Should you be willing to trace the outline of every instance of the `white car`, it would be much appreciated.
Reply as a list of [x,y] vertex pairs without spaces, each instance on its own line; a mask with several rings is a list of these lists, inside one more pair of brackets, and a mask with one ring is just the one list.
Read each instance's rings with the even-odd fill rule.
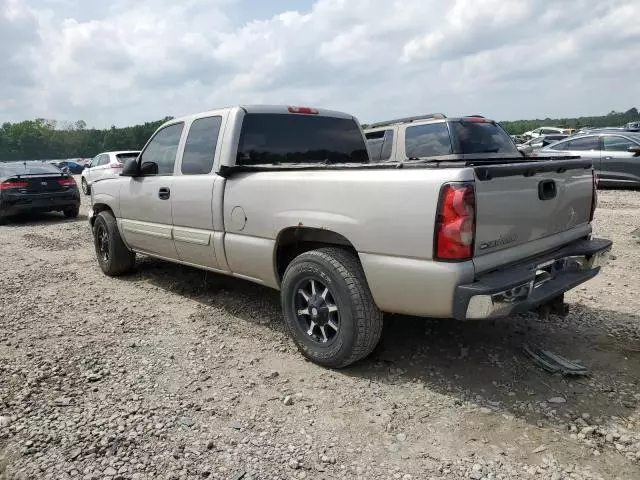
[[564,134],[568,133],[566,129],[555,127],[540,127],[534,130],[525,132],[523,135],[525,137],[532,138],[536,138],[541,136],[552,135]]
[[138,151],[116,151],[101,153],[94,157],[81,173],[81,182],[82,190],[85,195],[89,195],[91,191],[91,187],[96,181],[104,179],[117,177],[121,172],[124,165],[128,160],[137,158],[140,152]]

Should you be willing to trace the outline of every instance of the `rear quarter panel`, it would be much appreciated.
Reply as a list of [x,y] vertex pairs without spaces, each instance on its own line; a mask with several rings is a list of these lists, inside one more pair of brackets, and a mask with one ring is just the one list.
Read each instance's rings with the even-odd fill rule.
[[274,251],[278,235],[289,227],[305,227],[330,230],[347,238],[358,251],[375,298],[376,285],[386,284],[388,280],[398,284],[398,279],[388,275],[384,281],[379,277],[386,274],[381,268],[381,258],[426,262],[431,258],[436,209],[441,186],[444,182],[473,180],[473,172],[469,169],[385,169],[381,170],[344,170],[324,171],[262,172],[240,174],[229,179],[226,183],[224,205],[225,252],[232,271],[277,288],[279,283],[275,272]]

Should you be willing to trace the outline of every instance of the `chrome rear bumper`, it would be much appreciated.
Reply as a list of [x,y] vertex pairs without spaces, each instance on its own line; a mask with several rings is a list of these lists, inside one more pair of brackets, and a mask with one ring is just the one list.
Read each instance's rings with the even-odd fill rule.
[[454,318],[462,320],[497,318],[530,310],[548,302],[580,284],[596,276],[602,267],[607,264],[612,245],[611,241],[603,239],[590,239],[576,242],[559,250],[537,258],[481,276],[473,283],[456,287],[453,312]]

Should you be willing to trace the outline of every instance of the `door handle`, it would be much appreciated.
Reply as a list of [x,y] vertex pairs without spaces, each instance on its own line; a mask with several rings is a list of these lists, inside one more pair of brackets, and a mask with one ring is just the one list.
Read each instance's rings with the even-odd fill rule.
[[170,197],[170,189],[166,187],[163,187],[159,189],[158,193],[158,197],[163,200],[169,199]]
[[608,156],[604,157],[605,160],[610,160],[614,157]]
[[557,189],[556,184],[554,180],[544,180],[538,183],[538,195],[540,200],[549,200],[555,198],[557,193]]

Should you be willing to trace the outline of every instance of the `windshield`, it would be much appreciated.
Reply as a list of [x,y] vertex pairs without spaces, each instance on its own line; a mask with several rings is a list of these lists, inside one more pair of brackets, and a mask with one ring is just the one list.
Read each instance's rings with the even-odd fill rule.
[[451,122],[452,134],[456,137],[458,145],[458,151],[454,153],[467,154],[496,153],[501,154],[520,155],[514,143],[504,129],[492,122],[483,122],[465,121],[463,120]]
[[291,164],[295,163],[318,164],[359,163],[370,163],[364,138],[355,120],[342,118],[292,114],[247,114],[243,121],[238,151],[237,165]]
[[57,174],[61,173],[60,169],[54,165],[43,162],[5,162],[0,164],[0,176],[5,177],[19,175]]

